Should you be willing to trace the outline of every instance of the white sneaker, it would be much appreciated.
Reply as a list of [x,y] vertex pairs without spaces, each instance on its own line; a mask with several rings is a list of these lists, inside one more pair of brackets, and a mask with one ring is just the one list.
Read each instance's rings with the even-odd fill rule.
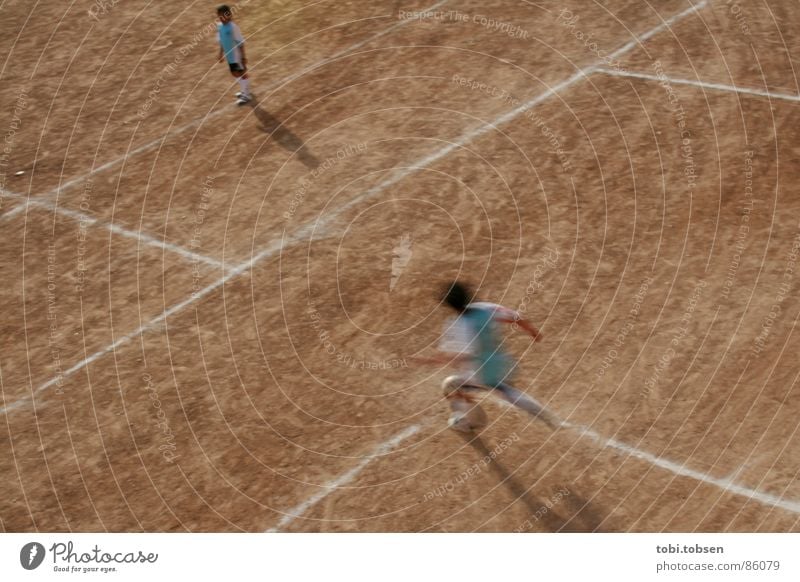
[[454,414],[449,418],[448,423],[449,428],[460,432],[467,433],[472,433],[473,429],[465,415],[461,414]]
[[240,94],[237,99],[237,105],[244,105],[248,103],[251,99],[248,95]]

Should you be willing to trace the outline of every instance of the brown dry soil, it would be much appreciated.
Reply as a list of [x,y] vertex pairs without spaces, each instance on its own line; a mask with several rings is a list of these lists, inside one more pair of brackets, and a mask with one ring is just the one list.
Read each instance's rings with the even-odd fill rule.
[[[36,3],[15,0],[0,7],[0,47],[8,56],[0,73],[2,154],[0,380],[4,430],[0,432],[0,526],[3,531],[711,531],[797,531],[800,502],[797,380],[800,199],[794,194],[800,102],[594,72],[560,85],[633,39],[687,8],[687,2],[538,3],[506,1],[442,3],[434,17],[408,17],[434,1],[242,2],[236,18],[246,36],[256,102],[245,108],[231,105],[234,84],[216,54],[209,7],[187,2]],[[456,277],[472,281],[481,297],[520,309],[544,331],[541,344],[509,331],[504,345],[520,362],[515,382],[571,424],[555,432],[512,408],[485,401],[492,423],[473,440],[448,430],[439,385],[448,370],[419,366],[412,357],[433,352],[447,314],[436,302],[441,284]],[[618,67],[652,75],[655,61],[672,77],[796,95],[797,12],[793,2],[773,0],[733,12],[725,2],[702,8],[619,56]],[[511,117],[508,113],[555,87],[558,92]],[[480,23],[483,18],[517,27],[513,35]],[[411,258],[398,267],[401,247]]]

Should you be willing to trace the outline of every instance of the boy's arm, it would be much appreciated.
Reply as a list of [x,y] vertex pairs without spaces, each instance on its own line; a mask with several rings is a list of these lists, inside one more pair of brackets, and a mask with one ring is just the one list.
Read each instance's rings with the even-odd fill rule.
[[234,34],[234,38],[240,51],[243,66],[247,61],[245,50],[245,42],[240,29],[237,24],[235,25]]
[[533,324],[526,320],[522,318],[517,320],[509,323],[518,325],[522,329],[532,337],[536,341],[542,341],[542,334]]
[[495,319],[500,322],[510,324],[517,326],[527,333],[536,341],[542,341],[542,334],[533,324],[524,318],[516,311],[499,305],[495,305]]

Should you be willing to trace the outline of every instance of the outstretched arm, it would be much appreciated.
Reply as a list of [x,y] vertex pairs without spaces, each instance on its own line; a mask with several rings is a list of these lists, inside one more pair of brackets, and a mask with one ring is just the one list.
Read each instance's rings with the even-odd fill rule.
[[542,340],[542,335],[540,331],[531,323],[527,320],[520,318],[515,321],[509,322],[517,325],[532,337],[537,342]]
[[495,312],[495,320],[504,323],[519,327],[528,334],[536,341],[542,341],[542,334],[535,326],[516,311],[499,305],[493,305]]

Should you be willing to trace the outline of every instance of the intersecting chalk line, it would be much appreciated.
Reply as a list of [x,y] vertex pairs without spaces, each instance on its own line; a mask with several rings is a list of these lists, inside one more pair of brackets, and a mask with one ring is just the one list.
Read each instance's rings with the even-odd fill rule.
[[[233,278],[248,271],[257,263],[283,249],[286,242],[290,244],[304,240],[308,234],[334,220],[342,213],[355,204],[377,194],[387,187],[399,181],[405,177],[447,155],[452,151],[491,130],[500,124],[506,123],[525,111],[547,99],[558,91],[571,85],[595,71],[595,66],[589,66],[554,86],[508,113],[501,115],[492,122],[473,130],[456,142],[449,144],[436,153],[424,158],[412,166],[404,169],[352,201],[343,205],[320,220],[310,221],[301,227],[287,240],[275,241],[246,262],[232,270],[216,282],[208,286],[167,310],[149,322],[73,366],[58,376],[44,383],[30,394],[0,409],[0,415],[20,408],[37,395],[119,347],[161,324],[170,316],[180,311],[219,288]],[[612,58],[619,56],[688,15],[697,12],[707,4],[705,0],[673,16],[611,54]],[[307,509],[314,506],[318,501],[308,505]],[[353,479],[363,467],[353,474]]]
[[[18,408],[37,394],[76,372],[106,354],[165,321],[167,317],[174,314],[220,287],[229,280],[245,272],[258,262],[283,248],[282,240],[272,244],[216,282],[171,308],[144,326],[125,336],[64,372],[61,377],[54,378],[42,385],[29,397],[18,400],[7,407],[0,409],[1,414]],[[469,133],[460,140],[425,158],[412,167],[403,170],[357,198],[358,202],[379,193],[386,187],[399,181],[417,169],[423,168],[500,124],[507,122],[561,90],[592,73],[597,68],[589,66],[519,107],[501,116],[487,126],[483,126]],[[777,499],[776,505],[785,509],[795,504],[758,491],[752,490],[684,468],[676,463],[664,460],[619,442],[606,439],[588,429],[583,429],[582,433],[600,442],[634,451],[637,456],[663,468],[680,469],[687,476],[694,478],[700,477],[706,482],[720,487],[722,482],[728,491],[742,492],[757,500],[770,503]],[[284,527],[313,507],[337,488],[353,480],[371,462],[372,456],[362,460],[358,465],[331,482],[321,491],[296,507],[281,519],[277,527]],[[632,49],[640,43],[691,13],[697,12],[708,3],[705,1],[677,14],[610,55],[616,57]],[[346,204],[323,220],[306,223],[288,240],[292,243],[305,239],[305,235],[321,222],[327,223],[354,204],[355,200]],[[383,454],[391,450],[406,438],[419,431],[419,426],[413,426],[381,444],[378,449]]]
[[[230,105],[169,131],[163,135],[132,150],[120,157],[105,163],[89,172],[70,179],[42,195],[33,198],[6,190],[1,191],[11,198],[26,201],[30,204],[49,209],[68,218],[104,228],[115,234],[140,240],[143,244],[178,254],[195,262],[199,261],[220,268],[224,268],[223,263],[215,259],[195,253],[177,245],[160,241],[155,237],[94,218],[79,212],[68,210],[49,202],[51,198],[92,176],[114,167],[137,155],[151,150],[169,138],[180,134],[220,115],[236,106]],[[268,92],[365,45],[413,21],[403,20],[323,59],[294,74],[266,86],[263,90]],[[26,205],[19,205],[0,216],[1,221],[9,219],[26,209]],[[447,3],[450,0],[441,0],[424,11],[432,11]]]
[[[684,477],[716,487],[727,493],[738,495],[765,505],[782,509],[795,514],[800,514],[800,503],[737,484],[730,478],[720,478],[686,467],[686,465],[657,456],[615,439],[603,436],[588,427],[563,420],[551,412],[554,417],[559,419],[562,429],[573,430],[581,437],[587,438],[602,448],[614,449],[679,476]],[[351,469],[321,486],[321,490],[293,508],[285,511],[277,524],[265,532],[267,533],[279,532],[338,489],[351,483],[375,458],[385,456],[405,440],[418,433],[423,427],[419,425],[412,425],[383,442]],[[502,406],[517,410],[514,405],[496,398],[496,402]]]
[[593,441],[603,448],[612,448],[680,476],[689,478],[718,488],[726,492],[745,497],[765,505],[779,508],[795,514],[800,514],[800,502],[790,500],[737,484],[730,478],[720,478],[686,467],[686,465],[657,456],[612,438],[605,437],[587,427],[566,422],[561,425],[565,428],[576,430],[580,435]]
[[284,528],[339,488],[345,486],[354,480],[371,462],[374,458],[383,456],[389,453],[403,441],[419,432],[423,428],[419,425],[412,425],[382,443],[354,467],[324,485],[321,490],[300,504],[284,513],[277,525],[267,530],[267,532],[277,532]]
[[[687,467],[685,463],[681,463],[661,457],[627,444],[614,438],[606,437],[586,426],[570,422],[563,419],[551,412],[551,414],[560,421],[560,428],[577,432],[579,436],[590,440],[602,448],[614,449],[679,476],[689,478],[718,488],[725,492],[741,496],[768,506],[776,507],[795,514],[800,514],[800,502],[788,499],[764,492],[738,484],[730,477],[721,478]],[[514,405],[504,400],[495,399],[499,405],[519,411]]]
[[[604,448],[612,448],[678,475],[711,485],[731,493],[800,515],[800,503],[736,484],[731,478],[718,478],[689,468],[682,464],[659,457],[614,439],[604,437],[590,428],[562,421],[563,428],[572,429]],[[483,126],[391,178],[341,207],[331,216],[336,216],[355,204],[378,193],[418,169],[424,168],[498,125],[507,122],[566,87],[594,72],[605,74],[659,81],[659,77],[638,73],[625,73],[593,67],[587,67],[523,105],[500,117],[488,126]],[[374,452],[348,471],[325,485],[322,490],[286,513],[271,532],[287,526],[337,489],[351,482],[377,456],[384,456],[406,439],[420,431],[420,425],[414,425],[381,443]],[[274,243],[242,265],[232,270],[228,275],[166,311],[160,316],[64,372],[62,378],[71,375],[109,352],[143,333],[245,271],[261,260],[284,248],[282,244],[276,248]],[[800,101],[798,96],[756,90],[705,82],[668,78],[673,83],[795,101]],[[708,3],[704,1],[678,14],[611,54],[613,58],[623,54],[685,16],[703,8]],[[307,223],[288,240],[293,243],[304,239],[310,226],[313,230],[314,223]],[[109,163],[75,180],[80,181],[86,177],[121,162],[123,158]],[[1,414],[18,408],[28,399],[21,399],[0,410]],[[165,136],[134,150],[131,154],[149,149],[167,137]],[[39,387],[37,393],[55,384],[60,378],[55,378]],[[174,132],[179,133],[196,124],[195,122]],[[62,188],[73,185],[67,182]]]
[[[386,180],[341,207],[335,214],[341,213],[345,209],[376,194],[385,188],[399,181],[415,169],[423,168],[441,158],[475,138],[514,118],[545,100],[560,90],[593,73],[598,70],[594,65],[585,68],[517,108],[499,117],[493,122],[472,131],[460,139],[418,162],[413,166]],[[294,508],[285,513],[277,525],[266,531],[275,532],[291,523],[333,492],[335,488],[351,481],[370,463],[372,456],[362,461],[355,467],[323,486],[322,490]],[[697,4],[673,16],[612,53],[610,58],[615,58],[627,52],[684,17],[700,10],[707,5],[707,0]],[[378,446],[381,451],[394,447],[406,438],[402,432]],[[668,461],[661,460],[646,452],[633,449],[640,458],[651,458],[660,462],[656,466],[680,466]],[[587,428],[569,425],[572,428],[580,428],[583,435],[596,437],[597,441],[602,441],[603,437]],[[615,443],[622,447],[629,447],[623,443],[608,440],[608,444]],[[699,475],[699,473],[686,469],[691,475]],[[758,495],[770,497],[766,494],[754,491]],[[419,427],[415,426],[414,433],[418,432]],[[706,482],[713,484],[710,477]]]
[[[21,408],[27,402],[32,400],[36,395],[60,382],[111,351],[159,325],[169,317],[223,285],[232,278],[247,271],[258,261],[272,255],[282,248],[273,243],[261,252],[242,264],[227,271],[222,279],[194,294],[189,298],[175,305],[133,332],[124,336],[63,372],[58,376],[42,384],[31,393],[6,406],[0,408],[0,415]],[[176,135],[224,112],[228,108],[223,108],[211,114],[183,126],[129,152],[124,156],[106,163],[86,174],[74,178],[40,197],[44,199],[85,180],[86,178],[110,168],[124,161],[129,157],[153,148],[171,135]],[[380,32],[306,68],[300,73],[269,86],[271,88],[288,81],[362,46],[412,21],[404,20]],[[307,224],[287,240],[292,244],[301,240],[296,238],[312,231]],[[58,207],[60,212],[71,218],[76,214],[85,215]],[[450,0],[441,0],[426,10],[431,11],[447,3]],[[0,219],[4,219],[14,212],[26,208],[21,205],[4,214]],[[25,196],[5,191],[8,195],[29,200]],[[203,262],[214,260],[204,256]],[[97,220],[87,215],[86,220]],[[37,199],[36,204],[46,203]],[[137,234],[129,231],[133,236]]]
[[800,96],[792,94],[768,91],[758,89],[687,79],[666,76],[662,78],[655,75],[639,72],[624,71],[602,68],[597,68],[595,72],[611,76],[631,78],[660,82],[666,81],[672,84],[690,86],[718,91],[730,92],[741,94],[795,102],[800,102]]
[[[27,205],[51,210],[57,214],[73,220],[85,226],[96,226],[104,228],[114,234],[134,239],[146,245],[177,254],[193,263],[201,262],[220,269],[225,268],[222,262],[207,256],[188,250],[184,247],[160,240],[142,231],[133,231],[115,224],[106,222],[102,220],[83,213],[59,206],[45,199],[31,198],[4,190],[8,197],[26,201]],[[25,209],[25,205],[21,204],[12,210]],[[3,216],[7,217],[9,213]]]

